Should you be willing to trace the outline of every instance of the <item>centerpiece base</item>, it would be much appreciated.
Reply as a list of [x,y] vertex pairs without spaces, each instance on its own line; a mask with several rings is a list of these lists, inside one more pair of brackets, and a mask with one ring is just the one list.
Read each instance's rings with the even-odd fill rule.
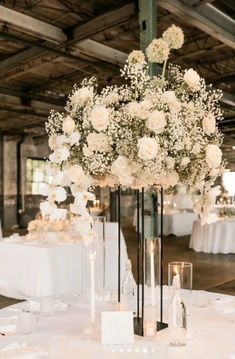
[[[143,333],[144,327],[142,318],[134,318],[134,332],[135,334],[140,336],[144,336],[144,331]],[[157,321],[156,324],[156,332],[157,332],[164,329],[168,327],[168,324],[166,323],[161,322]]]

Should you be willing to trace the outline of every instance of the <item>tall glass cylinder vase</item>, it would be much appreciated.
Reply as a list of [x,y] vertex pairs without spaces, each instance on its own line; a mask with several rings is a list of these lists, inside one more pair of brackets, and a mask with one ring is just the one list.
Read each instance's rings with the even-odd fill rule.
[[90,311],[91,321],[94,322],[96,318],[97,305],[102,307],[102,302],[104,297],[105,279],[105,217],[94,217],[94,225],[93,227],[97,234],[97,238],[89,243],[90,244],[83,245],[83,295],[86,302],[90,304]]

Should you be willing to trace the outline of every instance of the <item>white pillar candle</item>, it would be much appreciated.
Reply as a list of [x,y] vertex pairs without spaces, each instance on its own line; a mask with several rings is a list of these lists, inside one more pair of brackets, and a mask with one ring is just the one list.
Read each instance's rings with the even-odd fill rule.
[[154,261],[154,245],[153,241],[151,241],[150,246],[150,272],[151,290],[151,305],[155,306],[155,278]]
[[95,268],[94,268],[96,252],[91,252],[90,255],[90,311],[91,321],[94,322],[95,320]]

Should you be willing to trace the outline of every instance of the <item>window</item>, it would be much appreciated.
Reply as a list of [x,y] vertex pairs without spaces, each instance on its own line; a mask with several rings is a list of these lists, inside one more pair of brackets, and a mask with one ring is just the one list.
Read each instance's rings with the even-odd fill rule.
[[36,195],[40,194],[41,192],[42,187],[48,182],[48,177],[46,173],[46,161],[42,159],[36,159],[28,158],[26,163],[27,179],[27,194],[31,194]]
[[223,176],[223,184],[225,188],[230,196],[234,196],[235,194],[235,172],[225,172]]

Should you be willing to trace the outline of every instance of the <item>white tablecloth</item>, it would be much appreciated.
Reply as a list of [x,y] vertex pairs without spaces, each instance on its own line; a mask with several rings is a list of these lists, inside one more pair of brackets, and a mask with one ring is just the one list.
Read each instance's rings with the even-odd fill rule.
[[[235,325],[234,319],[235,319],[234,313],[227,314],[219,312],[215,307],[213,302],[220,303],[226,299],[234,301],[234,297],[226,296],[220,294],[201,292],[201,295],[208,295],[208,306],[201,308],[193,306],[191,312],[189,319],[191,323],[191,339],[189,339],[185,347],[170,347],[168,344],[168,330],[166,329],[157,333],[155,338],[151,340],[146,338],[136,337],[134,345],[124,346],[102,346],[100,343],[100,332],[92,337],[85,335],[85,328],[87,324],[89,313],[89,307],[76,306],[75,304],[68,308],[67,312],[62,312],[50,317],[40,317],[37,322],[34,333],[29,335],[20,335],[0,336],[0,349],[14,342],[25,342],[30,345],[42,345],[49,349],[50,355],[49,359],[75,359],[79,358],[86,359],[173,359],[234,359],[232,355],[235,351],[234,331]],[[6,309],[0,310],[0,316],[12,315],[14,313]],[[12,308],[26,308],[26,303],[19,303]]]
[[[193,223],[196,220],[197,216],[195,213],[191,212],[173,212],[171,213],[165,213],[163,216],[163,234],[166,236],[172,234],[176,235],[177,236],[181,236],[188,235],[192,233],[192,229]],[[150,216],[145,216],[145,228],[146,234],[145,232],[146,237],[148,235],[150,226],[151,220]],[[133,224],[136,228],[137,226],[137,212],[135,212],[134,217]],[[159,215],[158,222],[160,228],[160,217]]]
[[190,241],[190,248],[194,249],[196,252],[215,253],[213,254],[220,253],[226,254],[229,253],[235,253],[235,221],[229,220],[223,220],[225,221],[220,221],[210,224],[201,225],[200,221],[195,221],[193,225],[193,229]]
[[[57,243],[45,245],[25,243],[7,243],[7,240],[0,242],[0,294],[10,297],[17,298],[37,297],[51,295],[79,293],[82,285],[82,246],[80,243],[70,244],[61,244]],[[118,277],[118,227],[117,223],[106,223],[106,229],[105,282],[107,291],[112,291],[117,289]],[[126,244],[122,232],[121,234],[121,275],[123,275],[127,258]]]

